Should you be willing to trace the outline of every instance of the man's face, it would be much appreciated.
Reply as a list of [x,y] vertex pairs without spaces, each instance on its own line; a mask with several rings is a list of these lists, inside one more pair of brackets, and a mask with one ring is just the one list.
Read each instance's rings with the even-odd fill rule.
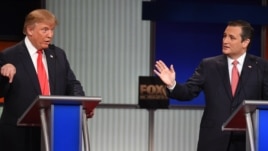
[[55,26],[47,23],[35,23],[35,25],[29,26],[27,29],[27,35],[29,39],[32,43],[38,50],[43,49],[49,48],[48,47],[52,40],[54,34],[54,30]]
[[247,39],[243,41],[241,36],[242,30],[240,26],[227,26],[224,32],[222,43],[222,50],[223,54],[224,54],[234,59],[236,59],[241,56],[244,52],[246,52],[248,44],[249,44],[250,40],[248,39]]

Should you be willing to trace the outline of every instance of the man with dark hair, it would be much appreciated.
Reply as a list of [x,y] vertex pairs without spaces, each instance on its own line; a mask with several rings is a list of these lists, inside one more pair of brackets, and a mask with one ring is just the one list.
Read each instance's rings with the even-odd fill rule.
[[190,100],[198,96],[201,91],[204,91],[206,104],[200,125],[200,129],[198,145],[197,151],[246,151],[246,141],[245,132],[230,132],[222,131],[221,127],[223,124],[243,100],[268,100],[268,63],[265,59],[247,53],[248,48],[252,39],[253,33],[254,30],[248,22],[242,20],[238,20],[229,22],[223,34],[222,45],[222,55],[203,59],[191,77],[183,84],[178,83],[175,79],[175,71],[172,64],[169,69],[162,60],[156,61],[154,73],[160,77],[167,86],[167,91],[170,98],[181,100]]

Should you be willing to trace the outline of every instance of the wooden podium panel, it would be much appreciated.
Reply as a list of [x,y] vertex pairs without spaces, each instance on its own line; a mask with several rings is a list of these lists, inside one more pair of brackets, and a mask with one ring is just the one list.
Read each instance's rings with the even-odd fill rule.
[[268,137],[268,133],[267,129],[268,123],[267,119],[268,113],[268,100],[244,100],[240,105],[227,120],[222,126],[222,130],[225,131],[246,131],[247,137],[247,143],[246,150],[249,151],[267,151],[268,149],[267,142],[266,144]]
[[72,105],[70,104],[77,105],[83,105],[84,110],[85,109],[87,116],[89,116],[90,112],[100,103],[101,99],[100,97],[95,97],[75,96],[38,96],[34,101],[27,109],[17,122],[17,125],[20,126],[41,126],[40,113],[40,108],[49,108],[52,104],[57,105]]
[[240,104],[240,105],[227,120],[223,125],[222,128],[222,130],[231,131],[246,131],[247,127],[245,115],[245,113],[252,113],[258,109],[268,109],[268,101],[252,100],[245,100],[245,101]]

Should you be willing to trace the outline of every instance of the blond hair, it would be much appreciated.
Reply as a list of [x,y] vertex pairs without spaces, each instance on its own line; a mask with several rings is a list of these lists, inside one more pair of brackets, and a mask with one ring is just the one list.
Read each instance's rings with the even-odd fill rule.
[[56,18],[53,13],[52,13],[49,11],[45,9],[37,9],[32,11],[26,16],[23,29],[23,33],[26,34],[26,28],[29,26],[33,26],[36,24],[34,23],[39,23],[43,22],[51,24],[56,26],[58,23]]

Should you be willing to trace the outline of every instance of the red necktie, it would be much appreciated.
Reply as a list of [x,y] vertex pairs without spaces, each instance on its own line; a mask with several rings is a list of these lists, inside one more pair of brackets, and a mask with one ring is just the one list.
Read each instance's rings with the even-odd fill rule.
[[42,61],[42,50],[38,50],[37,53],[38,53],[37,62],[37,73],[38,77],[41,90],[43,96],[44,95],[49,95],[50,93],[49,83],[48,80],[46,71],[44,65]]
[[237,67],[238,61],[236,60],[234,60],[232,64],[233,64],[232,73],[231,81],[232,95],[234,96],[238,83],[239,79],[239,73]]

